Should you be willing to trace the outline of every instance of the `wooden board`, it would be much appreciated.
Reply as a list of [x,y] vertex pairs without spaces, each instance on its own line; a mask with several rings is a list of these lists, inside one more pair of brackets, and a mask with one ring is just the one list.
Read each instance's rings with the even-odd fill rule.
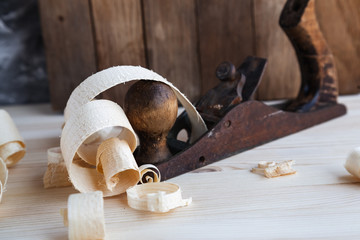
[[47,65],[47,70],[48,74],[52,107],[57,110],[62,110],[66,105],[66,103],[73,89],[87,77],[96,71],[96,64],[94,46],[91,23],[90,9],[88,1],[80,1],[66,0],[62,1],[52,0],[39,0],[39,6],[41,14],[41,21],[46,51]]
[[197,40],[197,27],[195,5],[195,0],[152,0],[150,1],[143,1],[144,13],[144,20],[146,35],[146,48],[149,67],[166,78],[181,90],[190,100],[195,101],[200,97],[201,85]]
[[[183,197],[193,197],[193,202],[190,206],[176,209],[166,214],[156,214],[133,210],[126,204],[126,195],[122,195],[104,199],[104,207],[107,239],[140,239],[145,237],[159,239],[358,239],[360,232],[357,221],[360,211],[360,180],[351,176],[343,167],[346,158],[353,148],[360,146],[360,95],[341,97],[339,101],[347,105],[349,113],[342,117],[223,160],[192,172],[170,180],[181,185]],[[28,105],[5,108],[13,118],[27,145],[27,155],[16,166],[10,169],[7,190],[0,205],[0,239],[67,239],[67,229],[63,224],[59,209],[66,207],[68,195],[77,192],[72,188],[43,189],[42,178],[46,168],[46,150],[59,144],[63,116],[52,112],[49,105]],[[296,161],[294,168],[299,172],[295,175],[270,179],[251,173],[250,169],[260,161],[282,161],[291,159]]]
[[360,1],[356,0],[349,0],[345,1],[339,0],[316,0],[316,12],[320,26],[327,41],[334,55],[339,79],[339,90],[340,94],[356,93],[360,91],[360,72],[359,68],[360,60],[360,30],[359,26],[360,18]]
[[252,19],[252,6],[250,0],[245,0],[241,1],[235,0],[229,0],[225,2],[220,0],[198,0],[197,4],[199,32],[199,44],[201,69],[202,89],[203,94],[208,90],[218,84],[219,80],[215,76],[216,67],[223,61],[231,61],[237,68],[247,56],[254,54],[254,27]]
[[261,83],[258,90],[257,99],[272,99],[295,98],[299,92],[300,86],[300,71],[295,52],[288,38],[279,25],[279,21],[280,15],[286,0],[275,1],[261,0],[253,0],[254,7],[255,45],[256,56],[266,58],[268,59],[268,64]]
[[[215,74],[216,67],[223,61],[228,60],[239,66],[248,55],[255,55],[268,58],[268,66],[256,97],[263,99],[291,98],[297,95],[300,84],[300,77],[298,65],[293,49],[278,23],[280,13],[286,0],[271,1],[265,0],[176,0],[172,1],[162,0],[111,0],[69,1],[39,0],[44,39],[46,47],[47,63],[52,105],[56,109],[63,109],[72,90],[83,80],[94,72],[115,65],[128,64],[146,66],[158,72],[172,82],[193,101],[218,83]],[[340,94],[356,93],[360,91],[360,71],[358,67],[360,55],[360,29],[356,23],[359,22],[360,0],[317,0],[317,13],[320,25],[334,55],[338,71]],[[122,104],[127,87],[121,86],[103,93],[104,98],[111,98]]]
[[[138,65],[146,67],[144,39],[141,11],[141,4],[140,0],[91,0],[93,22],[97,61],[97,69],[102,70],[112,66],[123,65]],[[102,94],[103,97],[117,102],[123,107],[124,97],[131,84],[122,85],[120,86],[116,86]]]

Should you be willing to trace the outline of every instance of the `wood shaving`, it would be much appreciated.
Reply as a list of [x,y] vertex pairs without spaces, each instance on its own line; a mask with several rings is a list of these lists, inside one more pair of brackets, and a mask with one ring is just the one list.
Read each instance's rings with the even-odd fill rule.
[[258,167],[252,169],[251,171],[255,173],[262,174],[264,174],[265,177],[270,178],[288,175],[295,174],[296,172],[297,171],[292,168],[292,166],[295,162],[293,160],[290,160],[279,163],[262,161],[258,163]]
[[[141,184],[155,182],[160,182],[161,180],[161,174],[158,168],[155,166],[151,164],[144,164],[139,167],[140,174],[141,176],[140,180]],[[151,177],[149,174],[150,172],[152,175]],[[144,178],[145,182],[143,180]]]
[[20,135],[12,119],[8,113],[4,110],[0,108],[0,134],[1,132],[0,139],[0,158],[2,158],[6,164],[7,167],[11,167],[13,166],[24,157],[26,151],[25,146],[23,139]]
[[180,102],[187,112],[192,126],[192,133],[190,137],[190,142],[193,142],[207,131],[206,125],[202,118],[188,99],[174,86],[164,78],[155,72],[139,66],[116,66],[98,72],[89,77],[80,84],[72,93],[67,103],[64,114],[66,123],[69,117],[79,110],[82,106],[95,98],[99,94],[108,89],[117,85],[135,80],[142,80],[159,81],[166,84],[171,87]]
[[100,131],[96,132],[85,140],[82,145],[81,145],[77,151],[78,156],[82,159],[87,163],[91,165],[96,165],[96,157],[98,149],[102,142],[108,139],[116,137],[120,135],[124,128],[120,127],[109,127],[107,128],[101,129]]
[[0,201],[1,203],[3,193],[6,189],[6,185],[8,177],[8,170],[5,162],[1,157],[0,159]]
[[98,172],[104,175],[106,185],[108,190],[112,191],[120,183],[121,183],[118,189],[122,192],[125,192],[127,188],[136,185],[139,181],[140,177],[139,169],[136,162],[131,150],[127,142],[123,140],[116,138],[110,138],[102,143],[99,147],[97,152],[96,159],[96,168]]
[[15,124],[9,114],[4,110],[0,108],[0,168],[0,203],[2,198],[3,193],[6,189],[6,185],[8,177],[8,167],[11,167],[17,164],[24,156],[26,152],[24,142]]
[[52,148],[48,149],[47,153],[48,161],[47,169],[44,175],[43,180],[44,188],[65,187],[73,185],[69,179],[69,176],[66,168],[64,160],[62,156],[60,147],[54,147],[56,148]]
[[[121,107],[115,103],[108,100],[92,100],[98,95],[104,91],[116,85],[134,80],[146,80],[163,82],[172,88],[178,99],[187,111],[193,130],[189,140],[194,141],[207,131],[206,125],[200,115],[195,108],[190,102],[180,91],[164,78],[152,71],[141,67],[129,66],[118,66],[101,71],[89,77],[78,86],[72,93],[67,103],[64,114],[65,120],[65,124],[62,132],[60,144],[61,150],[70,179],[74,187],[81,192],[90,192],[99,190],[103,192],[104,196],[109,196],[118,195],[141,180],[138,168],[132,154],[138,144],[138,139],[125,114]],[[160,181],[155,174],[153,178],[145,177],[145,181]],[[124,140],[121,143],[115,139]],[[122,146],[115,149],[116,145]],[[150,169],[144,172],[149,173]],[[108,138],[113,140],[108,142]]]
[[348,172],[354,176],[360,178],[360,147],[356,148],[349,154],[345,163],[345,167]]
[[[75,188],[81,192],[91,192],[101,190],[105,196],[110,196],[117,195],[124,192],[130,183],[134,185],[140,180],[140,176],[138,172],[136,174],[133,172],[139,170],[133,158],[129,158],[129,154],[123,154],[117,157],[113,154],[105,154],[112,159],[106,159],[100,155],[104,153],[104,147],[99,147],[100,151],[99,156],[99,163],[104,171],[99,170],[94,167],[85,167],[84,163],[82,165],[75,162],[76,158],[78,149],[89,137],[103,129],[111,127],[120,127],[122,130],[117,138],[123,140],[127,143],[129,149],[133,152],[137,145],[137,137],[124,112],[118,104],[108,100],[93,100],[84,105],[69,118],[63,129],[61,137],[61,149],[68,172],[69,177]],[[120,180],[112,183],[108,182],[116,179]],[[107,171],[115,166],[116,170]],[[137,181],[133,180],[137,174]],[[110,151],[108,147],[106,151]],[[105,171],[107,175],[104,175]],[[104,165],[111,164],[108,166]],[[120,158],[125,157],[125,159]]]
[[130,207],[135,209],[160,213],[168,212],[170,210],[178,207],[187,206],[191,204],[192,200],[191,198],[187,199],[182,199],[181,190],[179,186],[175,184],[167,182],[159,182],[155,183],[148,183],[141,185],[137,185],[126,190],[128,203]]
[[105,239],[105,220],[104,216],[103,195],[101,191],[95,191],[97,192],[71,194],[68,199],[68,204],[67,209],[61,209],[60,213],[63,217],[65,226],[68,226],[68,237],[70,240],[89,239]]

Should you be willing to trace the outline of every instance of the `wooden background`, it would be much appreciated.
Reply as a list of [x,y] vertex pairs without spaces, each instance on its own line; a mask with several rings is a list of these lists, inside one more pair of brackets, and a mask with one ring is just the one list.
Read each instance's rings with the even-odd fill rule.
[[[268,65],[256,97],[262,100],[296,97],[300,84],[300,76],[296,57],[291,45],[278,24],[279,16],[284,4],[285,0],[153,0],[39,0],[43,32],[45,42],[52,107],[57,110],[63,109],[72,90],[89,75],[103,69],[117,65],[138,65],[152,69],[172,82],[193,101],[219,82],[215,77],[215,69],[220,62],[227,60],[239,66],[246,56],[251,55],[268,58]],[[320,25],[334,55],[339,76],[339,85],[340,95],[360,92],[360,0],[316,0],[317,13]],[[119,86],[105,92],[102,97],[112,99],[122,104],[128,86]]]

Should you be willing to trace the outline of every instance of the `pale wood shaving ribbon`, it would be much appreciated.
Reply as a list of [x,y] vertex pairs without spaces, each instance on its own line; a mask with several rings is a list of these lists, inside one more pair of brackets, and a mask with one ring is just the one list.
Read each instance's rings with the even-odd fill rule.
[[0,156],[5,162],[7,167],[13,166],[24,157],[26,151],[25,146],[23,139],[20,135],[12,119],[8,113],[4,110],[0,108],[0,134],[1,132],[0,139]]
[[[100,164],[101,160],[99,159],[105,159],[106,162],[110,158],[106,155],[113,154],[113,159],[120,158],[120,163],[116,162],[112,163],[108,166],[109,170],[105,172],[113,172],[113,176],[108,174],[104,174],[108,188],[112,188],[111,183],[115,183],[122,182],[121,180],[121,175],[122,170],[113,170],[118,169],[117,167],[113,168],[110,166],[115,165],[122,166],[121,162],[126,158],[126,154],[128,159],[132,159],[131,152],[125,152],[125,157],[118,157],[124,155],[122,147],[125,149],[129,149],[128,145],[125,146],[121,146],[122,144],[125,145],[123,141],[116,138],[112,138],[105,141],[100,145],[97,155],[97,167],[98,171],[103,173],[102,165]],[[54,147],[47,150],[48,160],[48,167],[45,173],[43,178],[44,188],[66,187],[72,185],[68,175],[64,160],[62,156],[60,147]],[[147,182],[160,182],[161,178],[161,174],[157,167],[151,164],[144,164],[139,167],[139,171],[133,171],[134,168],[128,169],[133,172],[134,179],[132,181],[130,178],[130,182],[134,181],[138,179],[138,174],[140,174],[140,182],[143,184]],[[105,156],[102,156],[105,147],[109,149]],[[147,175],[148,173],[152,173],[152,176]],[[80,161],[81,157],[76,160]],[[133,161],[133,165],[137,163]],[[143,178],[145,178],[145,182],[144,183]],[[116,176],[118,174],[120,177]],[[124,169],[125,172],[127,169]],[[116,143],[120,142],[120,144]]]
[[72,93],[67,103],[64,114],[65,122],[69,119],[70,116],[85,104],[93,99],[102,92],[114,86],[135,80],[142,80],[159,81],[166,84],[172,88],[178,99],[184,107],[188,114],[192,127],[192,133],[190,137],[190,142],[194,141],[208,130],[202,118],[188,99],[174,86],[164,78],[158,74],[148,69],[137,66],[116,66],[98,72],[89,77],[80,84]]
[[345,167],[348,172],[354,176],[358,178],[360,178],[360,147],[356,147],[349,155],[345,163]]
[[68,204],[67,209],[61,209],[60,212],[63,217],[65,226],[68,226],[68,237],[70,240],[87,239],[105,239],[105,220],[104,216],[103,195],[101,191],[95,191],[97,192],[71,194],[68,199]]
[[23,139],[20,134],[15,124],[9,114],[4,110],[0,108],[0,168],[0,203],[2,198],[3,193],[6,189],[6,185],[8,177],[8,167],[11,167],[18,163],[24,156],[26,152],[25,145]]
[[107,188],[111,191],[117,186],[117,184],[121,183],[118,190],[122,192],[125,192],[127,188],[133,186],[139,182],[140,177],[140,172],[131,150],[127,142],[118,138],[111,138],[103,142],[102,142],[98,149],[96,159],[96,168],[98,172],[104,174],[104,176]]
[[8,170],[5,162],[1,157],[0,159],[0,201],[1,203],[3,193],[6,189],[6,185],[8,177]]
[[181,195],[181,190],[179,186],[175,184],[167,182],[156,182],[137,185],[126,190],[127,194],[128,205],[133,208],[138,210],[142,210],[161,213],[168,212],[168,211],[177,207],[187,206],[193,202],[191,198],[187,199],[183,199]]
[[[195,108],[178,89],[165,79],[153,71],[141,67],[131,66],[118,66],[101,71],[89,77],[78,86],[72,93],[67,103],[65,110],[65,124],[62,132],[61,141],[61,150],[70,179],[76,189],[81,192],[102,191],[105,196],[112,196],[125,192],[126,189],[134,185],[141,179],[138,168],[132,154],[136,147],[138,139],[125,114],[119,105],[113,102],[106,100],[92,100],[100,93],[116,85],[134,80],[146,80],[163,82],[171,87],[188,113],[192,126],[193,131],[190,138],[194,141],[200,136],[207,131],[206,125]],[[153,179],[145,177],[147,181],[159,181],[155,175]],[[77,157],[83,160],[79,161]],[[115,139],[124,140],[119,141]]]
[[[136,184],[140,178],[140,174],[133,155],[128,153],[134,151],[137,145],[137,137],[124,112],[118,104],[108,100],[93,100],[84,105],[71,115],[63,129],[61,137],[61,150],[63,155],[70,179],[76,189],[82,192],[102,191],[105,196],[112,196],[125,192],[126,188]],[[100,143],[98,148],[96,144],[92,146],[97,148],[97,152],[98,160],[95,159],[95,163],[88,161],[88,167],[83,164],[78,164],[76,160],[77,152],[80,147],[89,137],[91,138],[100,131],[114,126],[116,130],[121,129],[117,138],[125,141],[122,142],[114,140]],[[120,150],[111,150],[118,147],[119,143],[121,145]],[[99,142],[104,141],[100,137]],[[124,180],[124,182],[119,182],[119,180]],[[96,161],[98,165],[96,170]],[[102,134],[98,135],[95,139]]]

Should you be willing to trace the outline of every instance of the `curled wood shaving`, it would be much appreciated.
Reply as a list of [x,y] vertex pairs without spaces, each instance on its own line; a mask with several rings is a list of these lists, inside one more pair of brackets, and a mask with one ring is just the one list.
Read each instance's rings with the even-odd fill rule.
[[255,173],[264,174],[264,176],[270,178],[282,176],[287,175],[295,174],[296,172],[297,171],[292,168],[292,166],[295,162],[293,160],[290,160],[279,163],[262,161],[258,163],[258,167],[257,168],[253,168],[251,171]]
[[[161,180],[161,174],[158,168],[155,166],[151,164],[144,164],[139,167],[140,174],[141,176],[140,181],[143,185],[144,184],[143,179],[145,179],[146,183],[156,182],[160,182]],[[150,172],[152,175],[151,177],[149,174]]]
[[192,203],[192,198],[186,199],[182,199],[180,187],[176,184],[165,182],[159,182],[155,183],[148,183],[141,185],[137,185],[126,190],[127,194],[128,205],[133,208],[138,210],[142,210],[161,213],[166,212],[177,207],[187,206]]
[[121,127],[110,127],[102,129],[100,131],[96,132],[86,139],[77,151],[78,156],[86,162],[92,165],[96,165],[96,157],[98,149],[101,143],[106,140],[110,138],[113,138],[119,136],[123,130],[123,128]]
[[48,149],[47,153],[48,159],[48,166],[43,178],[43,183],[45,188],[62,187],[70,186],[72,185],[69,179],[69,177],[65,164],[64,160],[62,156],[60,147],[56,147]]
[[360,147],[356,148],[349,154],[345,163],[345,167],[348,172],[354,176],[360,178]]
[[62,209],[60,212],[63,217],[65,226],[68,226],[68,236],[70,240],[87,239],[105,239],[105,223],[104,214],[103,199],[103,195],[101,191],[95,191],[97,192],[85,193],[71,194],[68,199],[68,204],[67,209]]
[[96,170],[104,175],[106,185],[108,190],[112,191],[116,185],[120,183],[121,192],[125,192],[127,188],[136,185],[140,178],[140,175],[138,167],[131,150],[127,142],[123,140],[119,140],[118,138],[110,138],[102,143],[99,147],[97,152],[96,159]]
[[[134,151],[137,145],[137,137],[122,109],[116,103],[106,100],[92,100],[102,92],[116,85],[134,80],[140,80],[160,81],[170,86],[188,113],[193,130],[189,141],[194,141],[200,136],[207,131],[205,123],[195,108],[185,96],[175,87],[165,79],[156,73],[145,68],[132,66],[118,66],[101,71],[89,77],[78,86],[72,93],[67,103],[64,114],[65,122],[61,137],[61,148],[69,177],[75,188],[81,192],[102,191],[105,196],[111,196],[119,194],[123,192],[132,185],[136,184],[135,179],[140,180],[140,176],[139,171],[130,152]],[[111,147],[107,139],[117,139],[124,140],[123,144],[113,140]],[[155,174],[153,179],[145,176],[146,181],[157,181]],[[121,148],[114,149],[114,145],[121,145]]]
[[6,185],[8,177],[8,170],[6,164],[2,158],[0,158],[0,201],[1,203],[3,193],[6,189]]
[[25,146],[23,139],[20,135],[12,119],[8,113],[4,110],[0,109],[0,134],[1,132],[0,139],[0,156],[5,162],[7,167],[13,166],[24,157],[26,151]]
[[[137,145],[137,138],[134,131],[121,107],[115,103],[107,100],[93,100],[83,106],[71,115],[63,129],[61,137],[61,150],[63,155],[70,179],[76,189],[82,192],[91,192],[101,190],[105,196],[110,196],[117,195],[124,192],[131,182],[135,185],[140,179],[139,173],[135,173],[129,169],[132,169],[138,172],[138,168],[135,163],[133,157],[129,159],[130,153],[123,154],[127,150],[118,150],[122,153],[118,156],[114,153],[105,153],[109,159],[100,156],[104,154],[104,150],[111,151],[106,145],[98,149],[99,163],[102,167],[97,170],[94,164],[93,168],[91,163],[83,164],[78,164],[77,153],[80,146],[90,137],[101,130],[111,127],[117,127],[121,128],[121,132],[117,138],[123,140],[127,143],[129,149],[133,152]],[[115,173],[114,170],[110,170],[114,165],[117,171],[124,171],[119,178],[119,172]],[[133,181],[135,175],[137,175],[137,181]],[[120,182],[111,181],[118,178]],[[121,183],[120,180],[125,180]],[[104,165],[109,164],[109,166]]]
[[85,104],[92,100],[102,92],[114,86],[134,80],[142,80],[159,81],[166,84],[172,88],[178,99],[184,107],[188,114],[192,127],[192,133],[190,137],[190,142],[193,142],[208,130],[202,118],[188,99],[174,86],[164,78],[155,72],[139,66],[116,66],[98,72],[89,77],[80,84],[72,93],[67,103],[64,114],[65,120],[66,121]]
[[2,198],[3,193],[6,189],[6,185],[8,177],[8,168],[13,166],[24,157],[26,151],[25,146],[23,139],[20,135],[17,128],[16,128],[15,124],[9,114],[4,110],[0,108],[0,203]]

